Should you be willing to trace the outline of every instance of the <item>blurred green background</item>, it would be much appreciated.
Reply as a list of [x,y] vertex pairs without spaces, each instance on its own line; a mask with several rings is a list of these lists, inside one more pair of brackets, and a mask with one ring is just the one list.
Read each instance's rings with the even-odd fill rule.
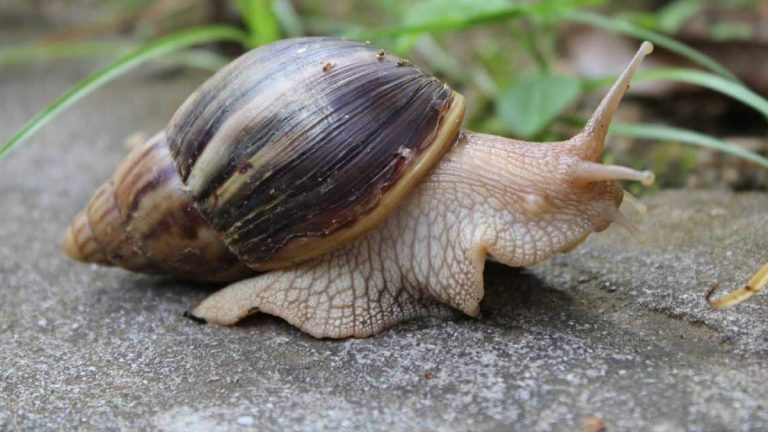
[[335,35],[369,41],[403,57],[438,76],[468,98],[467,128],[529,140],[557,140],[574,134],[643,39],[654,41],[657,51],[647,59],[628,100],[622,105],[605,158],[612,162],[655,170],[659,179],[656,187],[699,187],[744,190],[768,190],[768,100],[768,2],[753,0],[702,1],[692,0],[639,0],[616,2],[593,0],[422,0],[418,1],[354,0],[313,1],[307,0],[118,0],[112,1],[68,0],[6,0],[0,4],[0,26],[14,35],[0,49],[0,68],[11,70],[21,64],[53,62],[65,58],[96,58],[105,65],[45,108],[0,149],[0,156],[16,146],[58,112],[123,73],[149,62],[159,64],[164,73],[192,68],[214,71],[243,51],[281,38],[305,35]]

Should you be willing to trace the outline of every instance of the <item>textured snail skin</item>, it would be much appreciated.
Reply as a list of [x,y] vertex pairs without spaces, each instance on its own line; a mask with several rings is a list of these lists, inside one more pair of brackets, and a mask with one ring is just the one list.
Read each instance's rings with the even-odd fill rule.
[[471,316],[477,316],[483,293],[483,266],[488,255],[509,266],[528,266],[575,247],[591,232],[603,230],[611,223],[624,193],[616,182],[601,182],[585,188],[570,181],[567,173],[581,161],[566,144],[530,144],[491,136],[468,133],[400,207],[379,227],[353,243],[314,261],[284,270],[278,270],[234,284],[213,295],[192,311],[193,315],[213,323],[229,325],[256,311],[277,315],[316,337],[365,337],[376,333],[398,322],[416,317],[448,314],[451,307]]
[[[179,168],[179,144],[162,132],[133,151],[94,197],[87,211],[79,214],[65,235],[65,251],[75,259],[103,264],[111,263],[146,273],[169,273],[190,279],[215,280],[240,280],[209,297],[191,311],[190,315],[210,323],[230,325],[257,311],[276,315],[316,337],[366,337],[406,319],[422,316],[442,316],[454,309],[476,317],[483,294],[483,268],[487,256],[510,266],[529,266],[576,247],[591,233],[601,231],[614,222],[624,225],[628,223],[618,210],[624,192],[616,180],[654,181],[652,173],[599,164],[608,126],[636,68],[653,47],[646,42],[603,100],[582,133],[567,141],[554,143],[530,143],[465,131],[455,138],[452,132],[463,109],[461,97],[453,93],[448,99],[439,85],[427,100],[430,150],[439,142],[439,160],[426,164],[419,156],[430,151],[407,148],[406,169],[395,169],[395,184],[414,172],[407,187],[393,195],[394,187],[388,181],[372,184],[387,186],[362,201],[354,197],[351,202],[364,204],[363,211],[350,221],[353,225],[379,209],[368,200],[387,207],[373,226],[356,232],[356,237],[333,243],[333,250],[298,263],[257,275],[249,274],[259,266],[247,261],[251,254],[231,245],[233,239],[221,234],[229,228],[209,219],[210,206],[196,201],[208,183],[192,184],[195,156],[180,156],[189,166]],[[208,106],[189,102],[180,111],[193,113]],[[397,143],[385,142],[392,158],[399,158],[400,149]],[[168,130],[173,135],[185,115],[175,117]],[[334,240],[334,232],[321,231],[315,235]],[[231,173],[241,164],[219,165]],[[335,196],[336,203],[345,203],[344,196]],[[209,140],[209,133],[192,134]],[[214,182],[212,191],[227,182]]]

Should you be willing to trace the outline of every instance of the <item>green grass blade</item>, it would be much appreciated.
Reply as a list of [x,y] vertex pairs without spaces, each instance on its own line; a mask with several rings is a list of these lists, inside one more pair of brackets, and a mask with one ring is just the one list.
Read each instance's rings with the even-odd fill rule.
[[0,65],[8,65],[65,58],[76,58],[110,56],[117,56],[122,55],[135,49],[137,45],[133,43],[118,42],[77,41],[77,42],[21,44],[0,47]]
[[0,148],[0,158],[2,158],[23,141],[65,109],[99,87],[145,62],[194,45],[210,42],[226,40],[238,42],[242,44],[247,44],[247,35],[239,29],[227,26],[207,26],[187,30],[155,40],[127,55],[76,84],[35,116],[4,144]]
[[708,88],[726,95],[738,100],[762,113],[768,119],[768,100],[741,84],[707,72],[682,68],[662,68],[653,70],[643,71],[637,75],[644,80],[667,80],[683,82]]
[[272,9],[279,27],[287,37],[297,37],[304,34],[304,25],[291,0],[275,0],[272,5]]
[[[637,123],[626,123],[614,122],[609,128],[610,133],[631,138],[681,143],[715,150],[751,161],[763,167],[768,169],[768,158],[756,153],[739,147],[721,139],[690,130],[661,125]],[[569,116],[563,116],[558,119],[563,123],[574,126],[583,127],[586,123],[585,119]]]
[[689,130],[659,125],[634,123],[613,123],[609,129],[610,133],[633,138],[677,142],[716,150],[754,162],[767,169],[768,169],[768,158],[751,151],[743,149],[720,139],[714,137]]
[[252,39],[256,32],[258,27],[255,10],[254,6],[255,4],[253,0],[236,0],[234,3],[248,30],[249,36],[249,41],[248,45],[250,45]]
[[589,12],[572,10],[565,13],[564,18],[567,20],[584,24],[643,40],[648,40],[658,45],[676,53],[732,81],[738,82],[738,78],[729,71],[723,66],[710,57],[696,50],[689,46],[664,35],[644,29],[626,21]]
[[459,29],[486,22],[502,20],[522,14],[527,12],[529,7],[525,5],[515,4],[507,0],[487,0],[483,1],[467,0],[456,0],[448,4],[442,0],[425,0],[412,4],[406,11],[399,34],[426,31],[443,31]]
[[236,4],[249,30],[249,47],[253,48],[273,41],[279,39],[280,35],[280,29],[278,20],[272,6],[271,0],[237,0]]
[[[733,98],[753,108],[762,114],[768,119],[768,100],[741,84],[707,72],[683,68],[662,68],[638,72],[634,78],[635,82],[646,81],[675,81],[705,87]],[[603,79],[593,80],[585,82],[585,88],[589,90],[610,86],[615,80],[615,76]]]
[[233,60],[232,58],[206,49],[185,49],[165,56],[161,59],[151,60],[160,64],[178,65],[184,67],[197,69],[214,73]]
[[346,37],[361,39],[394,36],[425,32],[442,32],[460,30],[482,24],[504,21],[513,18],[524,16],[549,17],[555,17],[567,10],[595,4],[597,0],[546,0],[531,2],[504,0],[423,0],[418,2],[414,2],[405,12],[402,25],[371,30],[353,30],[345,34]]
[[659,8],[656,14],[658,22],[658,27],[666,33],[676,33],[693,17],[707,7],[706,3],[699,0],[675,0]]
[[[46,44],[35,44],[6,46],[0,47],[0,66],[13,65],[27,63],[44,62],[62,59],[111,57],[119,57],[137,49],[140,45],[132,42],[118,41],[111,42],[79,41],[73,42]],[[215,71],[219,69],[231,60],[225,56],[207,50],[195,49],[176,52],[157,60],[161,63],[175,64],[210,71]]]

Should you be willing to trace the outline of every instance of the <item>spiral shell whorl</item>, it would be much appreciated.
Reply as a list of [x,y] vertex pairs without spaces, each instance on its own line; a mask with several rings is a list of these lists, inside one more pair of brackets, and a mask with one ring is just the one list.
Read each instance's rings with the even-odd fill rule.
[[104,183],[93,196],[86,210],[79,214],[65,234],[64,247],[69,256],[80,261],[104,264],[109,263],[134,271],[153,274],[172,274],[186,279],[206,281],[227,281],[239,279],[251,273],[223,244],[194,206],[184,189],[169,153],[164,133],[160,133],[143,144],[134,148],[118,167],[112,179]]
[[72,222],[65,232],[63,243],[65,253],[71,258],[81,262],[95,263],[100,265],[109,266],[113,265],[111,261],[105,255],[101,247],[96,241],[90,226],[86,211],[82,211],[77,214]]

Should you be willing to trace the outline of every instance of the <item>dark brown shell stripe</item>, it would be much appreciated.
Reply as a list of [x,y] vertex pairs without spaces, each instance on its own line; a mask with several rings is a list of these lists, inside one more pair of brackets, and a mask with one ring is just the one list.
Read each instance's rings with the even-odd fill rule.
[[86,210],[77,215],[65,236],[65,249],[71,257],[86,262],[105,264],[111,263],[130,270],[153,274],[170,273],[189,279],[205,281],[233,281],[252,274],[251,270],[241,263],[218,238],[215,232],[192,204],[175,170],[163,133],[133,149],[123,161],[112,178],[103,184],[93,196]]
[[[267,47],[251,51],[227,65],[188,98],[171,121],[168,128],[171,150],[183,180],[187,180],[190,170],[200,153],[230,114],[251,101],[254,93],[274,85],[276,75],[286,81],[292,78],[296,71],[302,71],[300,66],[309,62],[310,45],[303,45],[302,41],[314,41],[318,43],[337,39],[329,38],[302,38],[275,42]],[[339,57],[345,52],[346,44],[325,49],[323,55]],[[269,99],[268,103],[275,102]]]
[[204,84],[176,114],[168,129],[170,147],[178,168],[198,206],[233,251],[245,262],[255,264],[268,261],[291,239],[326,236],[353,223],[376,206],[382,194],[402,177],[412,163],[434,140],[442,118],[454,100],[453,92],[437,79],[393,56],[379,57],[377,48],[361,43],[329,38],[304,38],[280,42],[248,53]]
[[218,238],[216,233],[191,202],[189,195],[184,189],[168,149],[164,133],[160,133],[134,150],[117,169],[113,177],[115,186],[114,198],[123,228],[135,246],[144,256],[168,273],[178,275],[189,279],[211,281],[228,281],[238,279],[253,273],[237,259]]
[[160,274],[162,270],[143,255],[139,251],[134,245],[134,241],[123,228],[121,218],[115,203],[114,188],[111,178],[101,186],[93,196],[86,210],[89,224],[93,234],[93,238],[99,245],[107,259],[116,265],[130,270],[153,274]]

